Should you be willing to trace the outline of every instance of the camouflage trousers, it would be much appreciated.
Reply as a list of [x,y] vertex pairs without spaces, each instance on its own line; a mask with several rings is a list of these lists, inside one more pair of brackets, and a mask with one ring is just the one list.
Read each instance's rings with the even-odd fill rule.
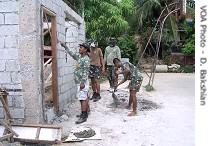
[[109,81],[110,87],[113,88],[118,84],[118,76],[115,72],[115,67],[113,66],[108,65],[107,68],[107,77]]
[[131,78],[131,80],[129,84],[129,89],[132,90],[136,90],[134,91],[139,92],[143,79],[143,77],[139,78],[133,78],[135,77]]

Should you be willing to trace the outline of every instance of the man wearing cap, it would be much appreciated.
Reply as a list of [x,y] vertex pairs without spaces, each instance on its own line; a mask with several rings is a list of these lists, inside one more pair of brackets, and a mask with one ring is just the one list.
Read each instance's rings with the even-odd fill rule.
[[113,62],[114,58],[117,58],[121,60],[121,53],[120,48],[116,45],[117,41],[116,38],[111,37],[110,39],[109,46],[106,47],[104,57],[104,61],[106,65],[107,75],[109,82],[110,86],[111,87],[107,90],[111,92],[114,91],[114,86],[117,85],[118,76],[115,73],[115,68]]
[[89,55],[90,59],[90,65],[89,76],[91,80],[92,89],[93,91],[93,95],[91,99],[93,99],[93,102],[95,102],[101,99],[100,92],[100,85],[99,81],[101,73],[101,71],[104,72],[105,68],[104,70],[104,66],[103,55],[101,49],[97,47],[97,43],[94,41],[93,41],[90,46],[90,51]]
[[67,52],[71,57],[77,61],[77,64],[74,73],[74,78],[75,82],[77,85],[77,97],[81,104],[81,114],[76,117],[79,117],[79,119],[74,123],[78,124],[82,123],[86,121],[88,117],[89,107],[88,95],[89,87],[88,75],[89,75],[90,60],[88,56],[88,52],[90,51],[88,45],[84,43],[80,45],[79,53],[74,52],[65,45],[65,43],[61,43],[61,46],[64,47]]

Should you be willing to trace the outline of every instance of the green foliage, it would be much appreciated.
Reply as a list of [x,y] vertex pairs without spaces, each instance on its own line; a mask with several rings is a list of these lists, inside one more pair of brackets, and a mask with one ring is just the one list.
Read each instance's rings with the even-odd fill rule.
[[85,14],[86,30],[86,34],[88,39],[94,39],[98,41],[100,45],[105,46],[106,44],[106,39],[111,36],[117,37],[124,33],[129,29],[129,25],[125,17],[129,17],[134,11],[134,4],[132,0],[122,0],[119,2],[116,0],[85,0]]
[[187,55],[194,55],[195,51],[195,26],[194,22],[195,22],[193,19],[192,24],[193,25],[189,25],[186,21],[183,21],[181,25],[182,29],[186,30],[187,34],[186,39],[184,46],[184,48],[182,48],[182,52]]
[[187,42],[184,46],[184,48],[182,48],[182,52],[187,55],[194,55],[195,51],[195,34],[193,34],[192,37],[191,37],[185,41]]
[[84,2],[83,1],[85,0],[62,0],[73,9],[79,14],[82,15],[84,7]]
[[154,87],[148,84],[148,85],[145,86],[146,91],[149,92],[154,90]]
[[[135,33],[136,33],[143,38],[144,41],[141,44],[144,46],[148,40],[156,23],[159,16],[160,16],[161,12],[166,6],[166,4],[170,4],[171,2],[172,1],[156,0],[135,0],[136,8],[136,18],[134,17],[131,19],[134,24],[130,24],[131,26],[136,27],[135,30],[136,30]],[[178,28],[175,16],[171,15],[166,19],[162,34],[161,45],[168,46],[172,41],[179,40],[179,36],[177,30],[179,29]],[[159,40],[160,28],[160,24],[159,24],[154,33],[151,41],[155,44]],[[169,11],[172,11],[168,9],[167,8],[164,12],[163,16],[161,17],[160,21],[162,21],[164,20],[164,16],[166,16]],[[138,19],[138,22],[135,21],[135,19]],[[138,23],[138,25],[135,24]],[[134,32],[134,27],[133,30]]]
[[137,50],[134,40],[133,36],[125,35],[124,35],[118,38],[118,46],[120,47],[123,59],[124,58],[128,58],[131,60],[129,61],[135,64],[137,60],[135,60],[137,52]]
[[195,67],[191,65],[184,65],[186,66],[181,66],[178,71],[178,72],[185,73],[194,73],[195,71]]
[[140,28],[144,26],[143,25],[146,23],[144,22],[150,22],[150,25],[151,23],[155,17],[154,9],[155,10],[156,10],[160,8],[161,6],[160,2],[158,1],[160,0],[135,0],[135,4],[137,5],[136,14],[138,18],[138,23]]

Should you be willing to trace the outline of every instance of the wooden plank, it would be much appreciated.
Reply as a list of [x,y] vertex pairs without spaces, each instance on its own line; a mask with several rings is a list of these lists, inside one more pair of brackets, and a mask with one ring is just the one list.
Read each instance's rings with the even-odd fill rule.
[[40,144],[46,145],[44,144],[48,145],[49,144],[50,145],[55,144],[59,144],[62,142],[60,141],[55,141],[57,140],[54,141],[40,140],[26,139],[14,138],[15,140],[20,142],[27,143],[32,143],[38,145],[42,145]]
[[47,22],[47,23],[48,28],[49,32],[51,38],[52,36],[50,29],[51,29],[48,22],[49,22],[47,16],[46,12],[44,12],[44,16]]
[[7,130],[17,137],[19,136],[8,124],[3,121],[0,120],[0,122],[5,128],[5,130]]
[[53,99],[53,103],[56,114],[59,110],[58,89],[58,83],[57,76],[58,78],[57,63],[57,38],[56,23],[56,17],[52,17],[51,21],[52,25],[52,36],[51,40],[52,54],[53,58],[52,59],[52,83]]
[[12,124],[12,126],[25,127],[32,127],[39,128],[37,127],[44,128],[51,128],[58,129],[62,129],[62,126],[55,125],[51,125],[39,124]]
[[47,128],[41,128],[40,135],[39,136],[39,140],[43,140],[52,141],[56,140],[57,141],[61,141],[61,129],[57,129]]
[[43,5],[42,4],[42,8],[44,12],[51,16],[55,16],[54,17],[56,16],[56,12],[55,14],[54,12],[50,10],[46,7]]
[[44,87],[46,88],[52,86],[52,81],[47,82],[43,83],[45,84]]
[[44,56],[44,59],[49,59],[53,58],[53,56]]
[[5,116],[6,120],[11,120],[11,115],[9,111],[8,102],[6,97],[5,96],[5,95],[1,96],[0,95],[0,99],[4,108],[6,115]]
[[49,31],[49,29],[47,29],[44,33],[43,31],[43,36],[45,36]]
[[26,127],[12,126],[12,129],[18,133],[20,135],[17,137],[18,136],[14,136],[14,138],[18,138],[20,139],[24,138],[29,139],[35,139],[36,138],[37,128],[38,127]]
[[[36,143],[41,144],[39,143],[48,144],[60,143],[61,141],[61,134],[62,128],[60,126],[50,125],[33,125],[29,124],[27,125],[31,127],[27,127],[27,126],[20,124],[16,124],[21,126],[12,126],[12,128],[16,130],[20,136],[19,137],[15,137],[13,138],[19,141],[25,142]],[[44,126],[46,127],[41,127]],[[46,128],[47,127],[49,128]]]
[[0,141],[2,141],[9,138],[13,137],[13,134],[11,132],[10,134],[2,135],[4,136],[0,137]]
[[39,127],[38,126],[36,135],[35,139],[38,140],[39,138],[41,128]]
[[48,59],[44,64],[44,67],[46,67],[48,63],[49,64],[52,60],[52,58]]
[[51,80],[52,76],[52,71],[46,80],[45,83],[47,83]]
[[51,46],[44,46],[44,51],[52,51]]

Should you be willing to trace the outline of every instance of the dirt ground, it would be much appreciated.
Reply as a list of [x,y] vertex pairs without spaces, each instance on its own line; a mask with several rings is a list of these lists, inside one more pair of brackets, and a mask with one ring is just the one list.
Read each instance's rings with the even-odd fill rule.
[[[144,87],[138,94],[138,115],[134,117],[127,117],[129,110],[124,108],[128,101],[128,91],[127,87],[128,83],[120,86],[117,93],[121,103],[117,108],[112,105],[113,101],[111,94],[106,90],[109,86],[108,82],[101,83],[101,93],[102,99],[96,103],[91,101],[90,100],[91,112],[87,121],[80,126],[97,127],[101,129],[102,140],[86,140],[82,142],[66,143],[58,145],[67,146],[194,146],[194,100],[195,96],[194,93],[195,89],[194,84],[194,74],[185,74],[161,73],[156,75],[154,85],[155,91],[150,92],[146,92]],[[69,105],[71,114],[67,122],[66,121],[59,124],[63,126],[63,136],[67,135],[73,127],[76,127],[75,123],[76,119],[75,115],[79,113],[79,102],[75,102],[74,104]],[[144,79],[143,86],[145,86],[148,82],[146,76]]]

